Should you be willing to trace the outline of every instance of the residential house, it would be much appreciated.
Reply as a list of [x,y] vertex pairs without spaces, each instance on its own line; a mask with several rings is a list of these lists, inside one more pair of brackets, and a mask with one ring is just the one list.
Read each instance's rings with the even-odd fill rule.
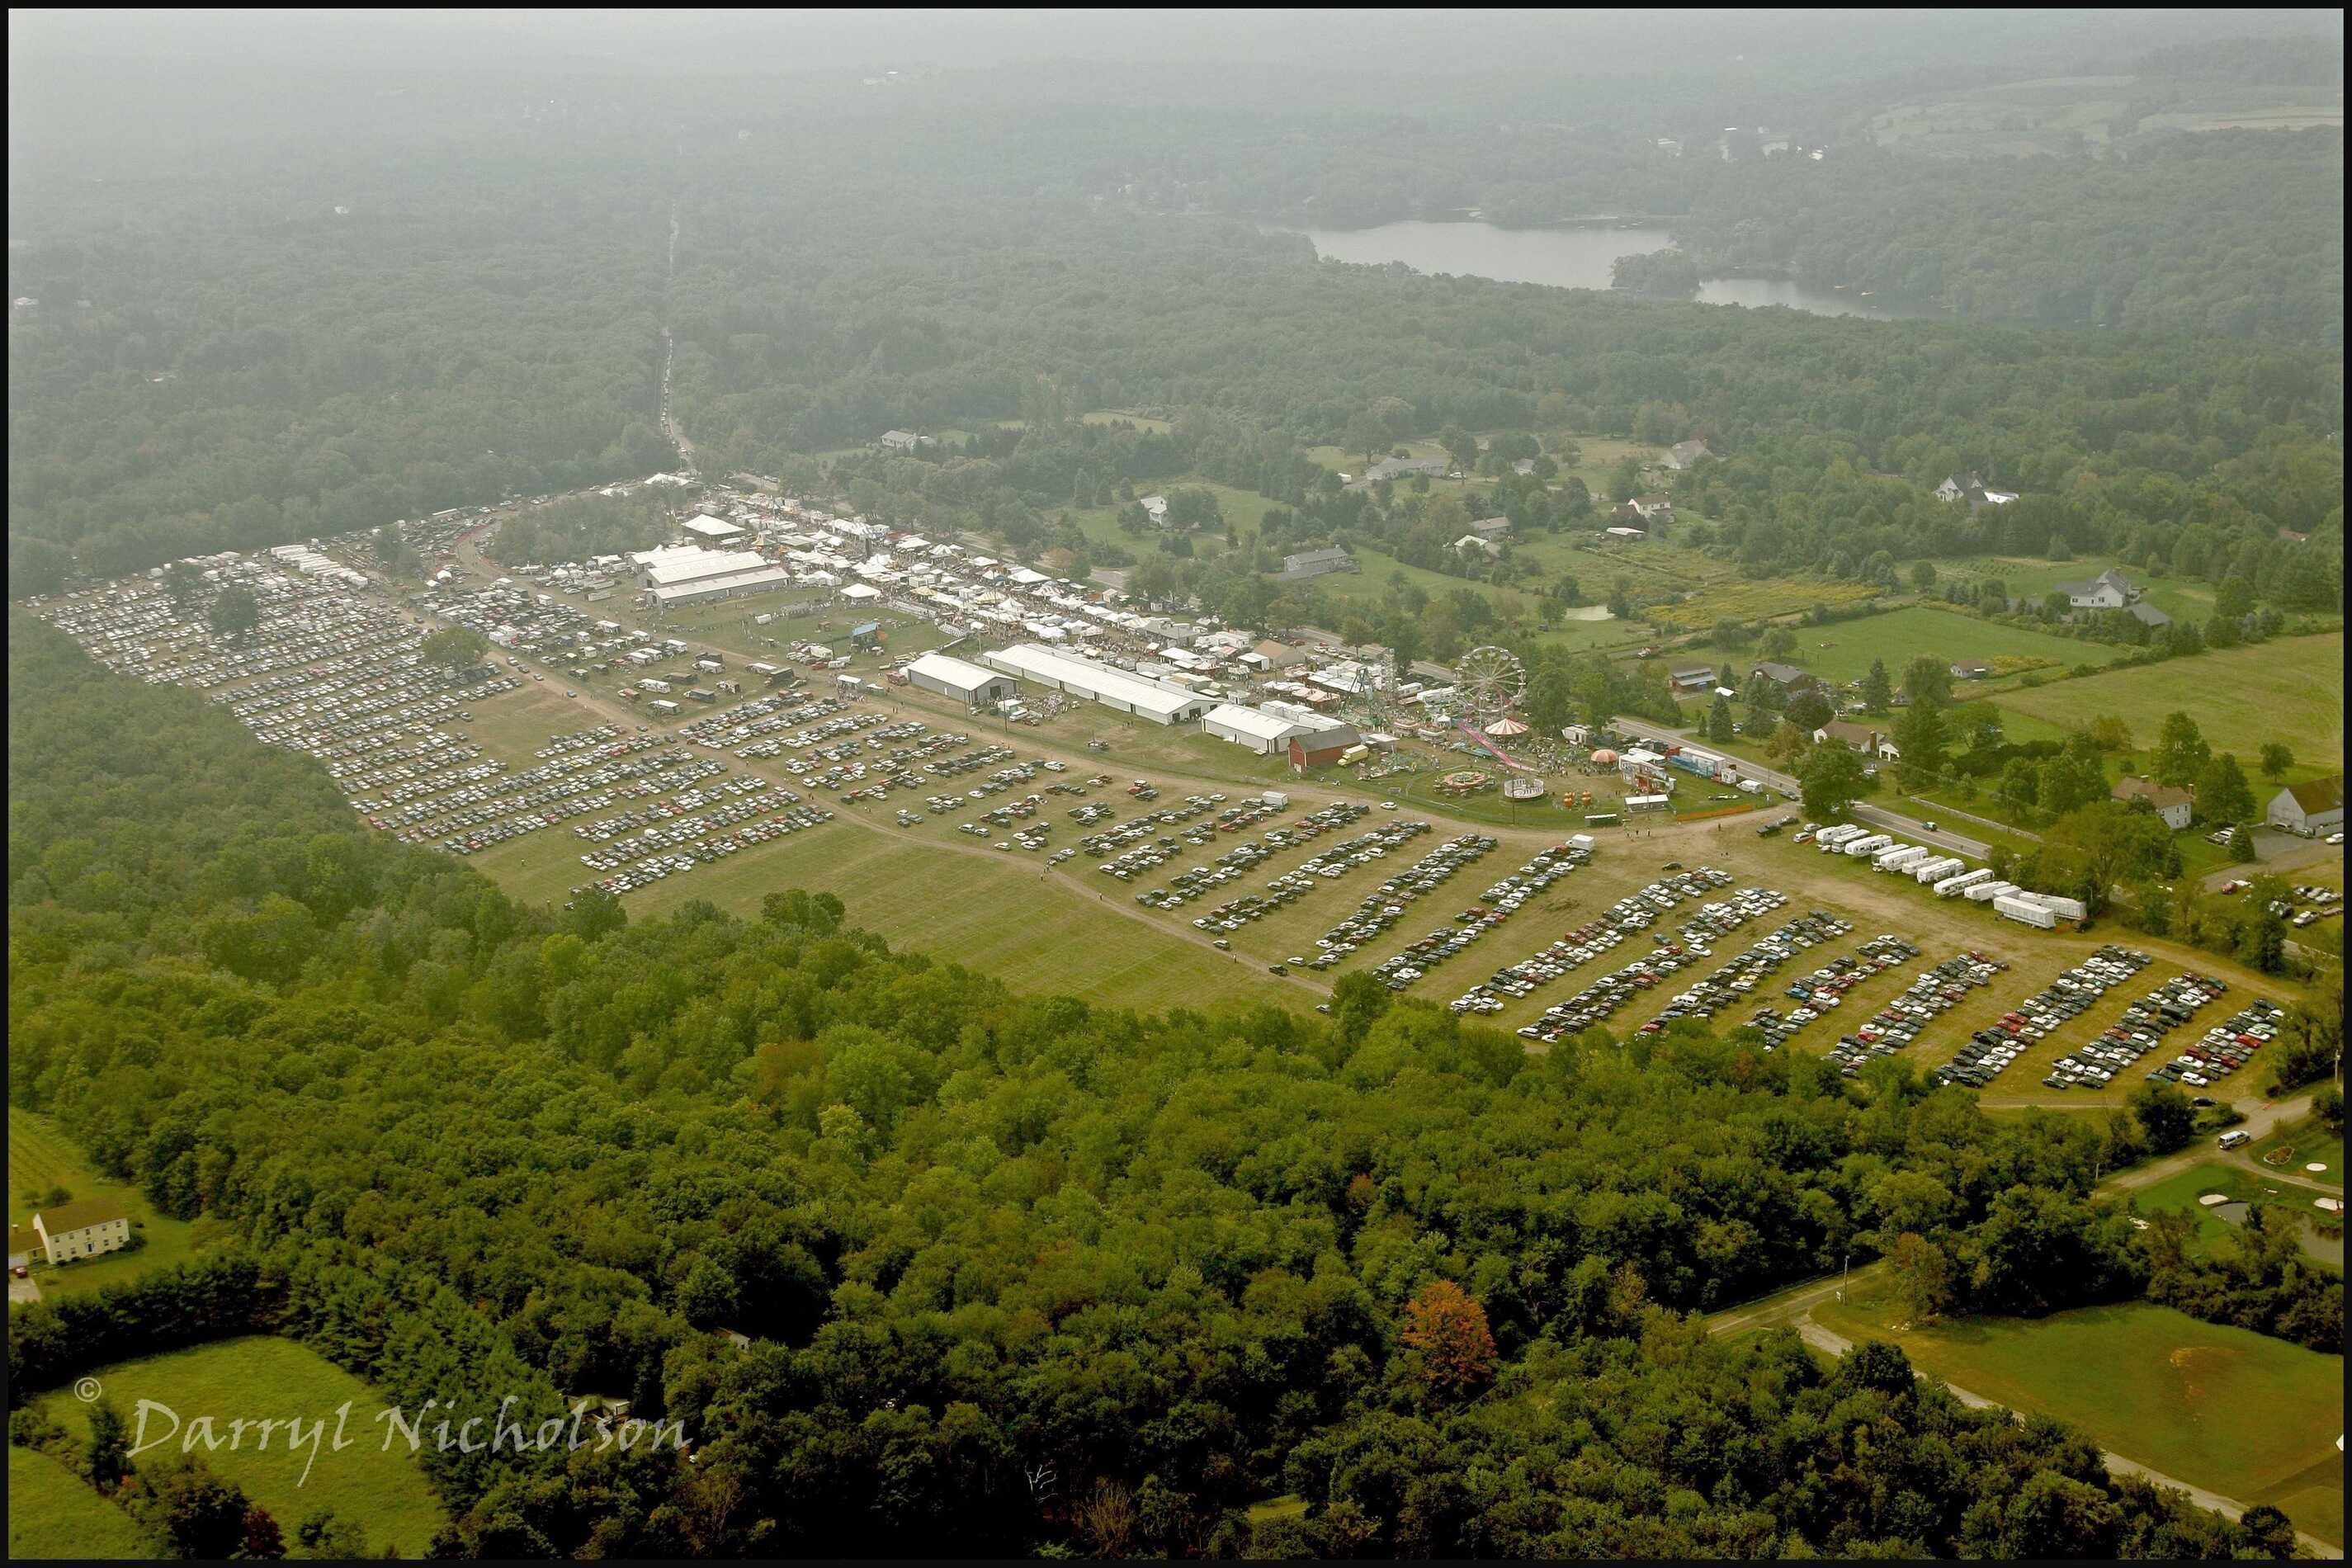
[[1144,510],[1152,524],[1159,527],[1168,527],[1169,503],[1165,496],[1155,494],[1139,498],[1138,502]]
[[1677,443],[1670,447],[1662,461],[1662,466],[1669,470],[1681,471],[1695,468],[1699,459],[1712,456],[1706,439],[1695,439]]
[[2265,819],[2272,826],[2294,831],[2311,832],[2340,829],[2343,819],[2343,778],[2340,773],[2284,788],[2268,805]]
[[1512,534],[1512,524],[1507,517],[1497,516],[1472,521],[1469,525],[1469,531],[1482,540],[1497,541],[1507,539]]
[[1450,469],[1450,458],[1385,458],[1367,468],[1361,479],[1366,482],[1409,478],[1417,474],[1443,478]]
[[1277,577],[1276,581],[1298,581],[1329,574],[1360,571],[1359,563],[1344,550],[1334,547],[1327,547],[1285,556],[1285,569]]
[[1993,673],[1992,667],[1986,664],[1970,662],[1967,663],[1954,663],[1948,666],[1948,673],[1954,680],[1978,680],[1990,678]]
[[1647,521],[1672,520],[1672,500],[1663,493],[1649,493],[1633,497],[1628,504],[1634,515]]
[[1523,458],[1513,462],[1512,468],[1515,475],[1525,477],[1532,474],[1535,467],[1535,458]]
[[2179,832],[2190,825],[2194,799],[2189,791],[2174,786],[2159,784],[2142,777],[2126,777],[2117,783],[2111,791],[2112,799],[2126,804],[2140,799],[2147,800],[2168,828]]
[[39,1243],[35,1250],[51,1265],[107,1253],[129,1246],[131,1232],[127,1214],[119,1205],[100,1198],[79,1199],[34,1214],[29,1224]]
[[1489,559],[1499,557],[1503,547],[1498,541],[1482,536],[1474,531],[1464,535],[1453,542],[1452,548],[1458,552],[1466,550],[1475,549],[1482,551]]
[[2095,578],[2085,582],[2061,582],[2055,588],[2066,595],[2071,607],[2078,609],[2122,609],[2138,600],[2142,594],[2117,569],[2110,568]]
[[884,449],[911,454],[921,448],[935,447],[937,443],[933,437],[904,430],[893,429],[882,435],[879,444]]
[[1972,471],[1965,476],[1949,476],[1933,491],[1938,500],[1949,503],[1966,500],[1972,512],[1989,505],[2005,505],[2018,499],[2018,493],[1994,489],[1987,485],[1976,472]]
[[1856,754],[1891,761],[1899,760],[1900,752],[1889,736],[1873,728],[1843,721],[1833,721],[1811,732],[1815,743],[1837,742]]

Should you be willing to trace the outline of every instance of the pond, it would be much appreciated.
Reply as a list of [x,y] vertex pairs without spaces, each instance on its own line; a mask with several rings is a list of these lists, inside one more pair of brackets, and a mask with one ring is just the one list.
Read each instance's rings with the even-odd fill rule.
[[[1467,219],[1455,222],[1397,222],[1358,230],[1279,229],[1307,235],[1321,258],[1369,264],[1403,263],[1420,272],[1466,275],[1567,288],[1609,289],[1615,258],[1672,247],[1672,236],[1656,226],[1560,226],[1513,229]],[[1776,279],[1735,277],[1706,279],[1696,296],[1701,302],[1754,307],[1780,305],[1816,314],[1884,320],[1939,319],[1944,313],[1927,307],[1902,305],[1846,291]]]

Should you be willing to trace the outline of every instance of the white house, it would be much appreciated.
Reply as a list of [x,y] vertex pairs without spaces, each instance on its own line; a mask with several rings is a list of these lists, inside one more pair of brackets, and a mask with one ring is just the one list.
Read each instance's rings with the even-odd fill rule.
[[2057,584],[2057,589],[2067,595],[2070,606],[2075,608],[2122,609],[2138,599],[2141,594],[2117,569],[2110,568],[2088,582],[2064,582]]
[[37,1248],[50,1265],[106,1253],[127,1247],[131,1238],[130,1221],[121,1207],[101,1199],[81,1199],[34,1214],[29,1225]]
[[2136,799],[2147,799],[2169,829],[2179,832],[2190,825],[2194,799],[2185,789],[2156,784],[2145,778],[2126,777],[2118,782],[2111,791],[2112,799],[2127,804]]

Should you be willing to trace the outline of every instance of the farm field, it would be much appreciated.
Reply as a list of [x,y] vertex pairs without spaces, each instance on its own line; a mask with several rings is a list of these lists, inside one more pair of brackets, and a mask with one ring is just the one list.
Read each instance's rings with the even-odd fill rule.
[[[1245,542],[1261,528],[1265,512],[1280,504],[1256,492],[1189,476],[1135,482],[1138,496],[1167,493],[1178,489],[1206,489],[1215,497],[1224,518]],[[1132,535],[1121,531],[1116,519],[1128,503],[1115,502],[1104,506],[1054,508],[1046,514],[1055,520],[1066,513],[1089,541],[1116,545],[1142,560],[1157,550],[1160,531]],[[1227,548],[1222,529],[1201,529],[1190,535],[1195,552],[1202,557],[1213,556]]]
[[[1652,633],[1644,624],[1601,620],[1565,620],[1557,627],[1536,630],[1538,594],[1554,579],[1554,573],[1529,581],[1527,585],[1504,588],[1408,565],[1369,545],[1358,544],[1349,550],[1360,564],[1360,572],[1334,574],[1311,579],[1313,585],[1339,606],[1378,604],[1397,577],[1439,601],[1465,589],[1485,598],[1507,622],[1516,616],[1528,629],[1522,637],[1530,645],[1565,647],[1573,651],[1633,646],[1649,638]],[[1596,595],[1590,575],[1579,574],[1587,598],[1606,597],[1605,579]],[[1475,643],[1478,634],[1467,634]]]
[[153,1268],[170,1267],[192,1257],[200,1245],[196,1226],[158,1214],[136,1186],[100,1177],[61,1130],[48,1117],[13,1106],[8,1109],[8,1220],[13,1228],[46,1203],[43,1195],[53,1187],[63,1187],[75,1198],[101,1198],[121,1204],[146,1244],[133,1252],[76,1262],[64,1268],[37,1265],[35,1276],[45,1297],[85,1292],[123,1282]]
[[[1881,145],[1939,156],[2024,156],[2067,153],[2077,137],[2093,147],[2111,141],[2111,124],[2133,100],[2177,87],[2169,79],[2116,76],[2053,78],[1995,85],[1903,104],[1874,118],[1871,132]],[[2341,96],[2309,86],[2230,85],[2192,90],[2165,110],[2141,117],[2126,142],[2167,130],[2284,129],[2342,124]]]
[[[257,1334],[111,1364],[94,1373],[108,1398],[130,1423],[141,1399],[165,1405],[185,1424],[209,1413],[222,1435],[220,1445],[201,1453],[205,1465],[272,1514],[289,1536],[306,1514],[323,1506],[362,1527],[373,1552],[422,1557],[446,1515],[426,1481],[420,1456],[409,1454],[404,1437],[384,1447],[388,1424],[376,1418],[386,1405],[369,1384],[302,1345]],[[289,1451],[282,1433],[268,1447],[253,1437],[233,1448],[226,1437],[228,1421],[292,1416],[333,1421],[338,1405],[350,1401],[346,1447],[337,1452],[330,1441]],[[69,1391],[42,1394],[36,1404],[70,1431],[84,1428],[83,1406]],[[139,1458],[143,1466],[177,1455],[180,1444],[167,1440]],[[160,1414],[153,1416],[146,1441],[164,1437],[170,1423]]]
[[2111,714],[2125,721],[2139,746],[2151,744],[2168,711],[2187,711],[2217,751],[2231,752],[2252,765],[2263,742],[2283,741],[2294,750],[2304,778],[2341,770],[2343,754],[2342,702],[2343,635],[2341,631],[2225,650],[2000,693],[2001,709],[2060,731],[2085,726],[2095,718]]
[[2267,1502],[2284,1510],[2299,1528],[2330,1542],[2343,1540],[2342,1463],[2334,1443],[2341,1429],[2342,1362],[2276,1339],[2193,1319],[2176,1310],[2142,1302],[2073,1310],[2036,1321],[2002,1318],[1968,1319],[1924,1329],[1896,1329],[1893,1304],[1857,1291],[1855,1300],[1814,1308],[1815,1321],[1850,1340],[1880,1339],[1898,1344],[1920,1369],[2020,1411],[2046,1413],[2076,1425],[2103,1447],[2164,1473],[2249,1504]]
[[[12,1445],[8,1449],[8,1557],[13,1561],[154,1560],[167,1556],[158,1542],[152,1542],[125,1511],[100,1496],[89,1484],[48,1455]],[[79,1438],[87,1436],[87,1428],[68,1420],[68,1428]]]
[[[1790,661],[1826,679],[1843,683],[1865,678],[1874,660],[1883,660],[1894,683],[1900,684],[1903,670],[1915,657],[1931,656],[1946,662],[1978,661],[1992,665],[1999,675],[2026,668],[2108,663],[2119,649],[2024,628],[2008,626],[1929,605],[1913,605],[1857,620],[1798,628],[1799,649]],[[1969,682],[1956,685],[1954,698],[1963,700],[1975,694]],[[1752,659],[1752,644],[1741,653]]]

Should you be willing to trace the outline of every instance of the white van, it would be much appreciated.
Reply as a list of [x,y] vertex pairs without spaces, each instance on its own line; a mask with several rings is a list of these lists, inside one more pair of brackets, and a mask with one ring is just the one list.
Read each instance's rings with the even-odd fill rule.
[[2233,1130],[2221,1134],[2218,1140],[2218,1146],[2223,1150],[2232,1150],[2252,1141],[2252,1134],[2242,1130]]

